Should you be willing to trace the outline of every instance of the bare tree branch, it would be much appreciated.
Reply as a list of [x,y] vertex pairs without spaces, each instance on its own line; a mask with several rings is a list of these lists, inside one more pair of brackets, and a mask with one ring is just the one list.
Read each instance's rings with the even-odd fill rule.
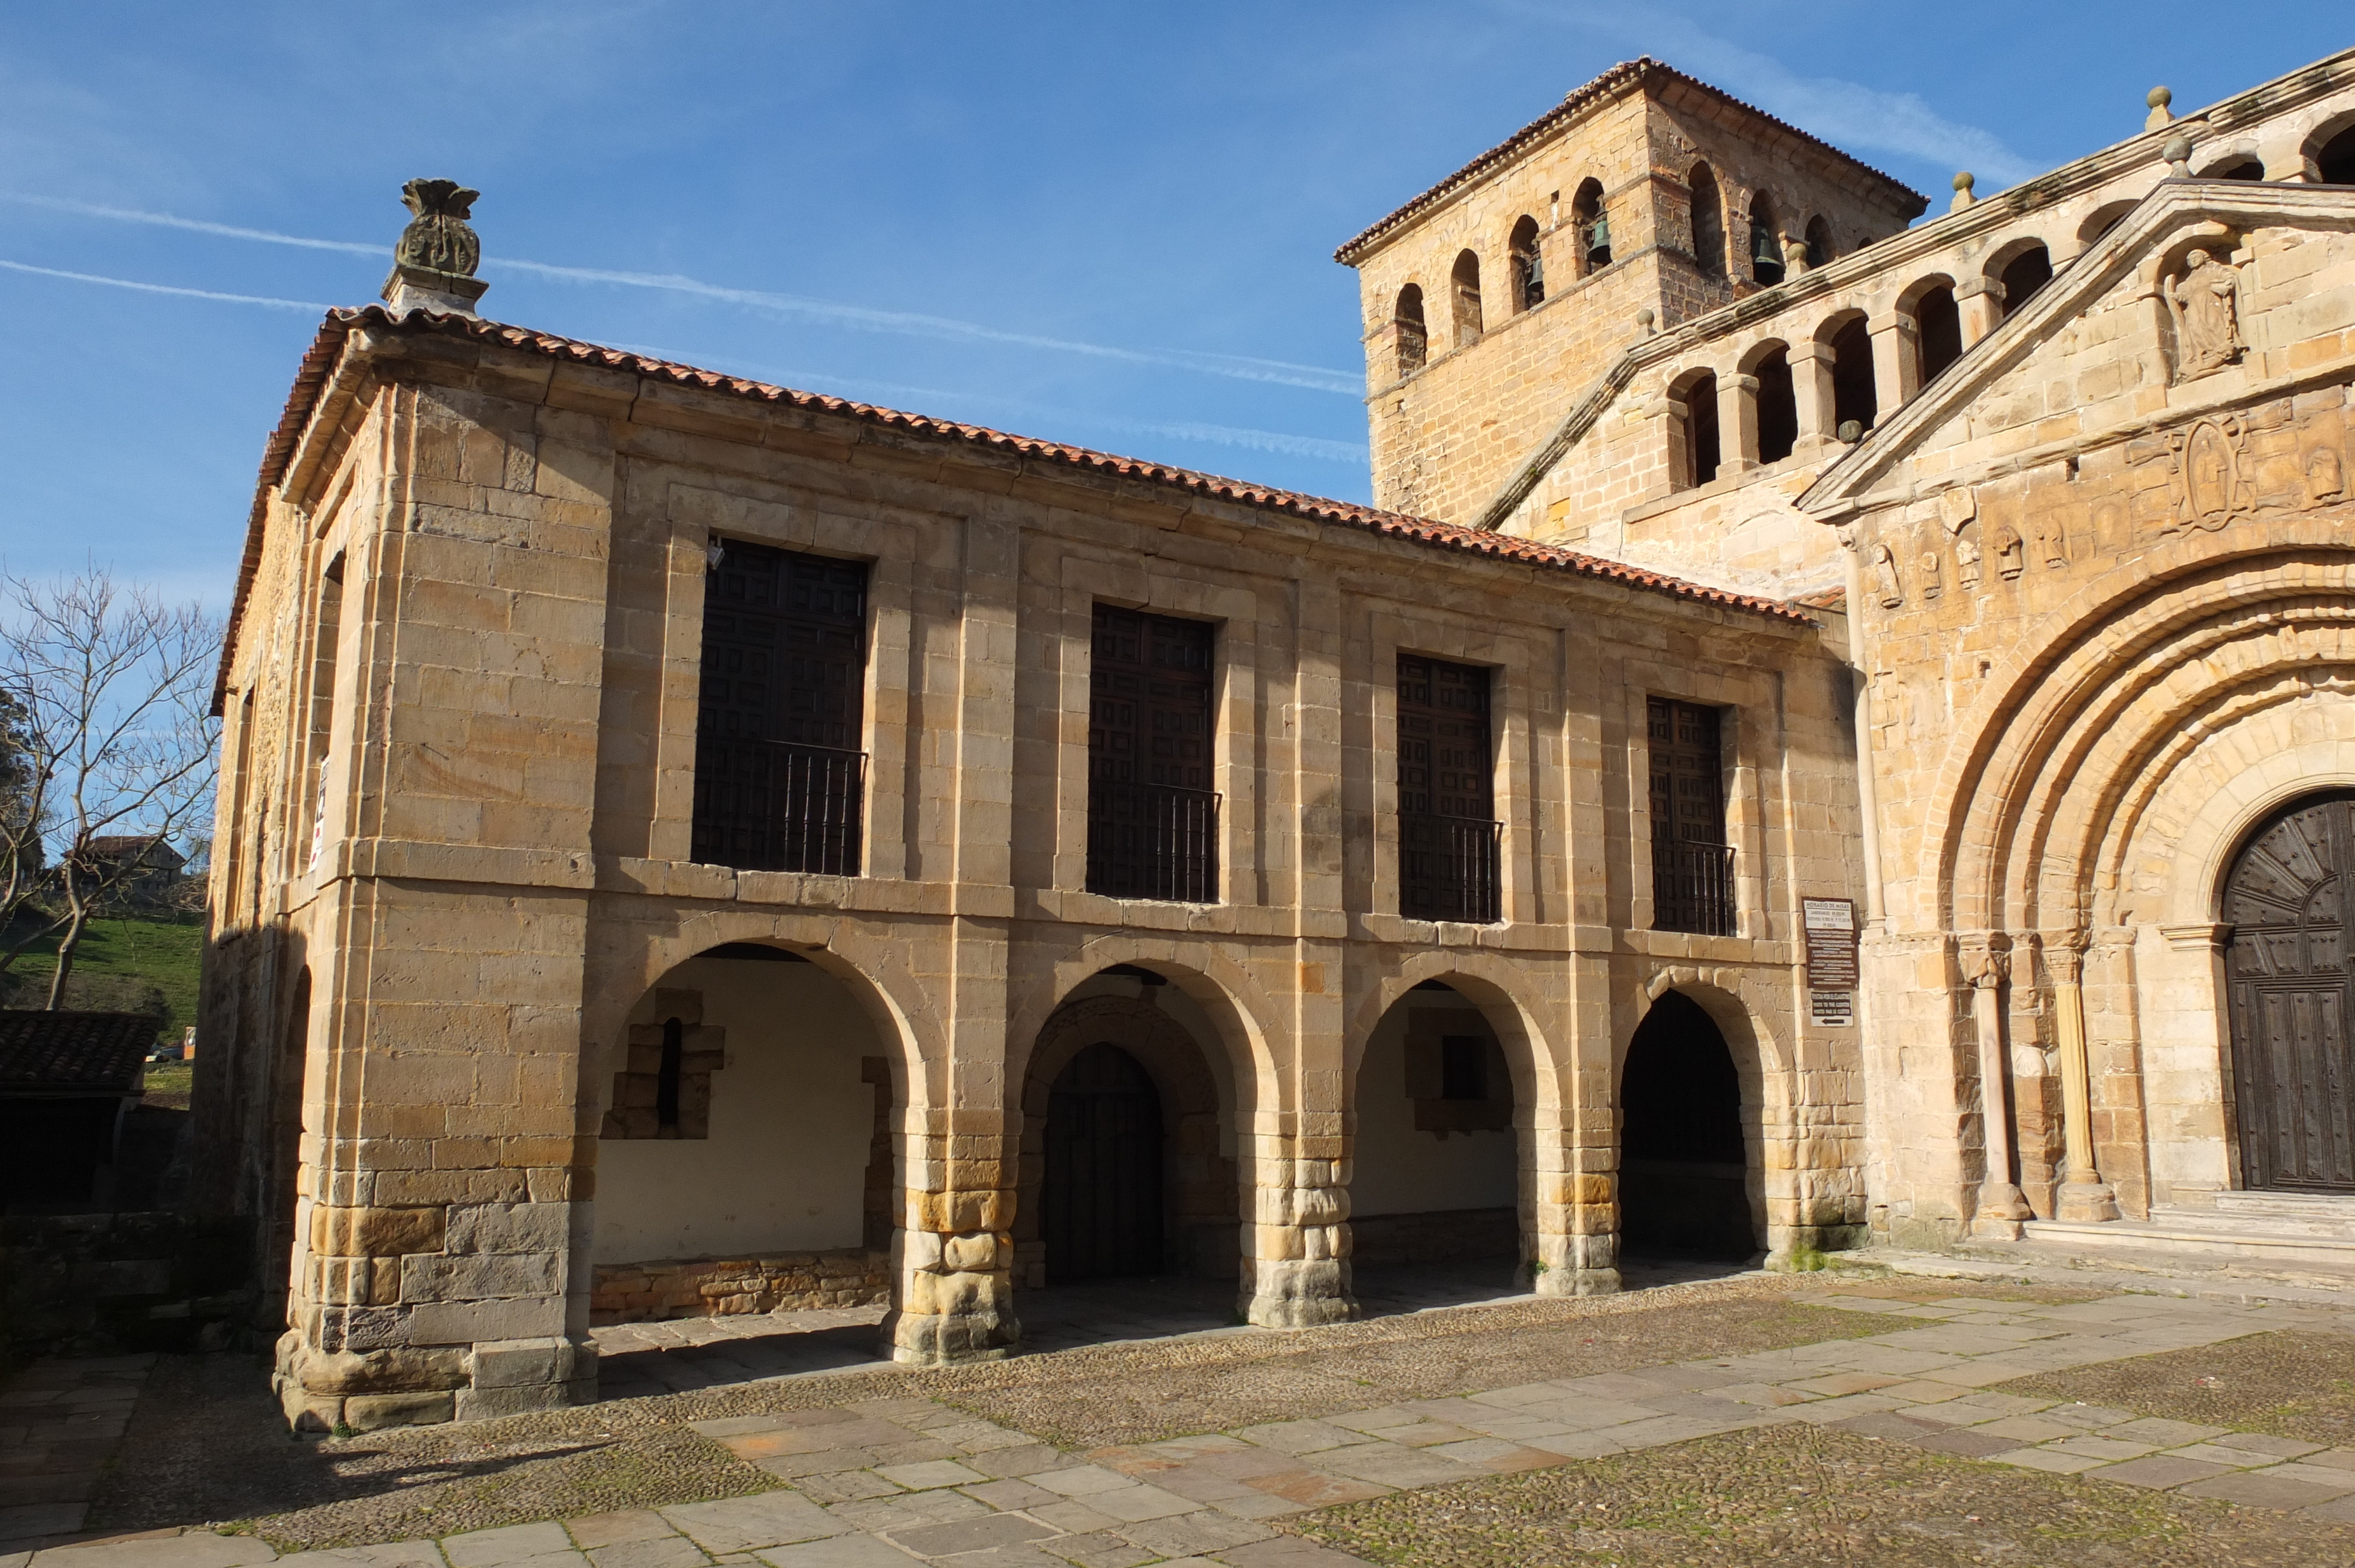
[[56,936],[58,960],[47,1005],[60,1006],[77,948],[93,911],[142,869],[138,853],[112,852],[101,842],[108,839],[191,840],[210,800],[216,771],[214,726],[208,711],[210,674],[220,643],[220,625],[195,605],[169,609],[144,588],[123,588],[95,565],[79,576],[49,584],[0,577],[0,975],[37,943]]

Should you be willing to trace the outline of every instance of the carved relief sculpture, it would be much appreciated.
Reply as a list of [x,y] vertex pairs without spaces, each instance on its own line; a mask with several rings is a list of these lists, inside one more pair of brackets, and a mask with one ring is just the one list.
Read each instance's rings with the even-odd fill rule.
[[1981,582],[1982,556],[1977,545],[1967,536],[1958,535],[1955,541],[1958,585],[1963,588],[1976,590]]
[[2177,344],[2176,378],[2179,383],[2209,375],[2239,360],[2243,348],[2237,323],[2237,269],[2196,249],[2187,256],[2187,271],[2161,286],[2175,329]]
[[1996,552],[1998,569],[2001,577],[2007,580],[2016,580],[2023,573],[2025,561],[2024,543],[2019,533],[2008,524],[1998,523],[1992,531],[1991,542]]
[[1892,552],[1886,543],[1874,543],[1870,554],[1882,608],[1898,608],[1903,601],[1902,585]]
[[2305,466],[2306,488],[2309,503],[2318,504],[2340,499],[2345,493],[2343,463],[2339,451],[2331,446],[2319,446],[2308,454]]
[[2247,426],[2238,415],[2196,420],[2189,429],[2128,444],[2128,461],[2137,464],[2164,455],[2169,461],[2171,514],[2160,534],[2170,535],[2190,527],[2211,532],[2222,529],[2237,515],[2252,511],[2255,504],[2254,482],[2245,461]]
[[1942,589],[1940,553],[1934,549],[1925,549],[1919,555],[1917,563],[1921,597],[1926,601],[1938,598]]

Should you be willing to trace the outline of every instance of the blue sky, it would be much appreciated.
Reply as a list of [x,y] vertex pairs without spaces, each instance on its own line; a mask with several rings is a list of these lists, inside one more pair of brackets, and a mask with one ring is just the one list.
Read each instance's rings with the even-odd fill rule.
[[[1761,104],[1941,199],[1956,167],[1974,168],[1983,194],[2137,131],[2146,90],[2164,80],[2185,111],[2304,64],[2349,42],[2344,4],[1942,5],[1815,0],[1809,4],[1369,3],[990,5],[486,0],[455,7],[12,0],[0,63],[0,567],[41,575],[99,560],[177,597],[226,604],[260,451],[323,304],[366,303],[383,280],[407,177],[448,175],[477,187],[491,317],[807,387],[1348,499],[1367,497],[1353,274],[1330,260],[1333,247],[1621,59],[1649,52]],[[290,303],[151,292],[94,279]],[[328,242],[296,246],[205,227]]]

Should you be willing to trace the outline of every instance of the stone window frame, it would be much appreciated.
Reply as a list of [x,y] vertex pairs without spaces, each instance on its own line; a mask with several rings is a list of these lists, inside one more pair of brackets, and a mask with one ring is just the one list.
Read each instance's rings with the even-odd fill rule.
[[[1404,1095],[1412,1107],[1413,1130],[1444,1139],[1450,1132],[1491,1131],[1514,1132],[1515,1098],[1511,1066],[1497,1032],[1483,1012],[1467,998],[1464,1006],[1414,1006],[1410,1000],[1402,1044]],[[1483,1041],[1484,1097],[1477,1100],[1453,1100],[1439,1093],[1421,1097],[1414,1093],[1419,1076],[1429,1076],[1435,1089],[1437,1076],[1444,1072],[1442,1043],[1446,1036],[1476,1033]],[[1418,1070],[1427,1057],[1428,1074]]]
[[[726,1066],[726,1030],[703,1023],[703,992],[694,989],[658,987],[653,991],[655,1022],[644,1024],[625,1023],[623,1065],[613,1072],[607,1106],[601,1119],[599,1137],[605,1139],[701,1140],[709,1139],[713,1075]],[[666,1132],[656,1120],[660,1058],[668,1021],[676,1017],[683,1026],[678,1118]]]
[[1536,924],[1536,810],[1542,741],[1532,700],[1538,672],[1548,666],[1538,627],[1499,631],[1494,624],[1392,609],[1367,610],[1368,668],[1345,673],[1344,706],[1351,700],[1345,688],[1354,679],[1366,684],[1364,709],[1370,720],[1371,758],[1394,759],[1386,767],[1376,761],[1367,780],[1372,817],[1369,903],[1361,912],[1374,940],[1414,940],[1408,929],[1433,924],[1401,916],[1400,832],[1395,760],[1398,740],[1397,661],[1401,652],[1491,670],[1489,701],[1495,807],[1504,832],[1500,858],[1500,928]]
[[888,517],[860,517],[806,503],[750,496],[675,480],[666,486],[666,514],[670,525],[659,722],[654,746],[657,779],[647,853],[656,861],[687,862],[691,857],[695,758],[708,552],[713,536],[729,537],[781,549],[864,561],[868,567],[867,639],[862,747],[868,757],[862,817],[861,874],[851,883],[905,880],[910,859],[905,833],[911,781],[907,730],[920,529],[914,522]]
[[[1098,602],[1213,624],[1213,779],[1219,796],[1220,897],[1209,905],[1167,904],[1171,912],[1248,906],[1261,903],[1255,876],[1277,869],[1261,866],[1260,612],[1262,576],[1191,565],[1149,566],[1065,553],[1059,563],[1060,614],[1040,615],[1035,630],[1053,640],[1056,690],[1052,876],[1050,884],[1063,919],[1121,925],[1137,902],[1086,892],[1089,721],[1094,609]],[[1289,673],[1279,652],[1273,673]]]
[[[1625,735],[1627,837],[1624,848],[1631,902],[1625,931],[1646,941],[1756,940],[1767,938],[1771,874],[1764,838],[1771,812],[1765,784],[1780,758],[1765,755],[1776,734],[1771,715],[1783,673],[1771,667],[1744,673],[1699,670],[1655,661],[1631,659],[1624,665],[1619,717]],[[1726,840],[1735,851],[1735,931],[1732,938],[1655,931],[1650,853],[1648,701],[1656,696],[1719,709],[1720,747]]]

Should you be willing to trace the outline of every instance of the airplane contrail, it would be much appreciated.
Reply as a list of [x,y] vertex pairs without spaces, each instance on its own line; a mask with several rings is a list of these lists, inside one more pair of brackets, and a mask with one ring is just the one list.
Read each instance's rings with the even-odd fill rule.
[[25,273],[119,288],[144,292],[260,305],[323,314],[332,307],[316,302],[165,285],[0,260],[0,269]]
[[[1129,348],[1009,330],[951,318],[882,310],[795,295],[710,283],[687,275],[577,267],[496,256],[485,259],[485,270],[516,271],[556,279],[677,293],[751,310],[856,329],[945,341],[989,342],[1135,364],[1157,366],[1242,380],[1289,386],[1356,397],[1363,395],[1362,378],[1344,372],[1276,360],[1182,350]],[[346,253],[384,255],[388,247],[314,238],[27,193],[0,192],[0,199],[61,212],[258,242]]]

